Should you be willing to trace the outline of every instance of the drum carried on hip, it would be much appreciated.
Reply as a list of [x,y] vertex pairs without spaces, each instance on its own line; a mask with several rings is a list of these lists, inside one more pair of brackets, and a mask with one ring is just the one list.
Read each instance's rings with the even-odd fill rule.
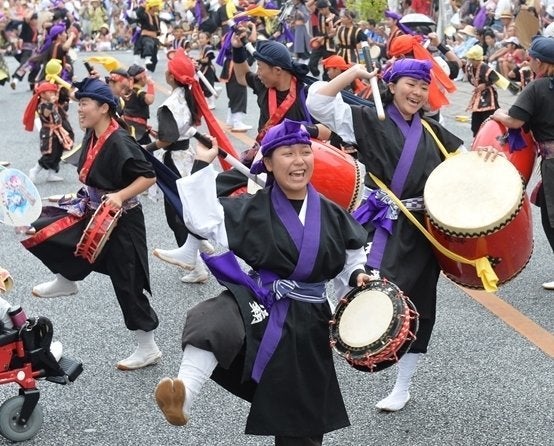
[[[523,178],[526,184],[528,183],[532,173],[536,158],[537,152],[535,142],[530,132],[526,132],[521,128],[522,147],[516,148],[511,148],[509,130],[502,124],[490,118],[489,117],[481,126],[472,144],[472,150],[476,150],[480,147],[492,146],[500,152],[504,154],[509,161],[515,166]],[[512,132],[517,132],[520,130],[515,130]]]
[[418,326],[418,314],[413,304],[400,290],[396,285],[385,280],[373,280],[361,288],[355,288],[339,301],[330,324],[330,341],[332,348],[352,366],[360,371],[375,372],[393,365],[405,354],[416,337]]
[[[487,257],[499,279],[498,284],[505,283],[521,272],[529,260],[533,249],[532,223],[530,206],[520,174],[510,162],[500,155],[493,160],[485,160],[485,156],[474,151],[460,154],[447,159],[432,172],[427,181],[424,191],[424,200],[428,216],[427,225],[429,231],[441,245],[453,252],[470,260]],[[450,279],[464,286],[472,288],[483,288],[481,280],[476,273],[474,267],[452,260],[436,250],[438,260],[443,271]]]
[[103,202],[96,210],[93,216],[89,222],[79,242],[76,247],[75,256],[82,257],[90,263],[94,263],[102,251],[117,223],[122,213],[122,209],[118,209]]

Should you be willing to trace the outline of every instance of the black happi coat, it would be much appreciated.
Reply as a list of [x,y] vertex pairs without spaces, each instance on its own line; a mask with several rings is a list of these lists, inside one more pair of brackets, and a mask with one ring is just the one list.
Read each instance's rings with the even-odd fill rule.
[[[410,352],[426,352],[435,319],[436,289],[440,269],[430,244],[414,225],[401,213],[394,225],[392,236],[388,238],[380,270],[382,276],[394,282],[412,300],[420,314],[419,328],[416,339],[411,347]],[[359,159],[367,169],[389,187],[403,148],[405,139],[401,131],[388,116],[383,122],[379,120],[373,108],[352,106],[352,112],[355,135],[358,146]],[[428,177],[442,160],[442,156],[431,135],[424,129],[400,199],[423,196],[424,187]],[[426,119],[448,151],[454,152],[463,142],[435,121]],[[374,229],[372,223],[368,223],[369,240],[373,239]],[[424,223],[424,213],[414,212],[420,222]],[[366,185],[374,190],[375,186],[367,176]]]
[[[183,338],[183,345],[190,344],[202,349],[213,351],[220,363],[211,377],[225,388],[252,403],[245,433],[261,435],[277,435],[301,437],[318,435],[350,425],[348,419],[336,377],[329,341],[328,322],[332,315],[328,303],[315,304],[291,300],[281,340],[257,385],[250,377],[254,359],[268,319],[257,323],[254,309],[256,300],[249,291],[238,285],[226,284],[229,290],[214,298],[199,304],[188,313]],[[284,278],[289,277],[296,265],[298,252],[291,237],[275,213],[271,201],[269,189],[265,189],[250,197],[220,199],[225,211],[225,226],[230,248],[252,268],[269,270]],[[321,197],[321,238],[316,262],[308,282],[328,281],[341,273],[345,263],[345,250],[362,248],[367,234],[343,209]]]
[[[129,314],[124,314],[129,329],[151,330],[157,326],[157,319],[154,312],[149,306],[146,297],[142,295],[142,290],[150,290],[145,225],[141,204],[123,213],[98,259],[92,265],[84,259],[74,255],[75,248],[86,226],[93,215],[93,211],[88,210],[84,218],[75,224],[60,231],[53,231],[50,237],[31,247],[25,245],[40,236],[41,231],[68,215],[64,209],[52,207],[44,208],[43,215],[33,225],[37,230],[37,234],[29,239],[22,243],[53,272],[61,274],[68,279],[76,281],[84,279],[90,272],[95,271],[109,275],[120,299],[120,291],[126,296],[141,301],[134,307],[141,307],[134,316],[132,323],[128,319]],[[114,192],[125,188],[140,176],[153,178],[155,174],[149,162],[145,159],[140,147],[132,137],[120,127],[106,141],[93,164],[85,184],[109,192]],[[88,152],[93,131],[88,129],[82,144],[83,148],[78,167],[80,173]]]

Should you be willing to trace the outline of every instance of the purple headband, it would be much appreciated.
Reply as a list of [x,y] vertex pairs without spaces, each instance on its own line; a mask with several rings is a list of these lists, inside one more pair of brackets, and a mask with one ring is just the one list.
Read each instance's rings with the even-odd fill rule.
[[384,13],[385,17],[391,18],[397,21],[396,25],[402,32],[406,34],[412,35],[415,33],[408,26],[400,22],[403,16],[395,12],[390,10],[386,10]]
[[387,69],[383,75],[383,79],[386,83],[395,82],[402,77],[410,77],[419,80],[423,80],[429,84],[431,81],[431,74],[432,62],[428,60],[419,60],[406,58],[397,60]]
[[[310,136],[301,122],[285,119],[283,122],[269,129],[261,142],[261,154],[265,157],[269,156],[272,151],[280,147],[289,146],[296,144],[306,144],[311,145],[311,141]],[[252,164],[250,171],[253,174],[259,174],[266,171],[263,160],[259,160]]]

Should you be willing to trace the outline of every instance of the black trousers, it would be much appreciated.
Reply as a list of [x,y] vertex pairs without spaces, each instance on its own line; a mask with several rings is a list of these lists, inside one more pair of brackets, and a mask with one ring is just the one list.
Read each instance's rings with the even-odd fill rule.
[[[175,209],[164,196],[164,207],[167,223],[174,234],[178,247],[182,246],[185,242],[189,233],[188,229],[183,222],[181,216],[178,215]],[[171,151],[167,151],[164,155],[163,162],[165,165],[180,177],[180,173],[175,165],[171,156]]]
[[[330,52],[326,50],[324,46],[319,47],[319,48],[312,50],[309,60],[308,65],[310,71],[313,75],[317,77],[320,73],[319,66],[319,61],[328,57],[335,54],[334,52]],[[325,70],[324,69],[323,80],[329,80]]]
[[540,207],[541,213],[541,220],[543,229],[552,250],[554,251],[554,228],[551,226],[549,218],[548,213],[544,192],[543,186],[542,185],[538,193],[537,199],[537,203]]
[[236,79],[234,72],[233,72],[230,78],[226,83],[226,90],[228,98],[228,105],[231,110],[231,113],[237,113],[239,112],[246,113],[247,109],[247,87],[239,84]]

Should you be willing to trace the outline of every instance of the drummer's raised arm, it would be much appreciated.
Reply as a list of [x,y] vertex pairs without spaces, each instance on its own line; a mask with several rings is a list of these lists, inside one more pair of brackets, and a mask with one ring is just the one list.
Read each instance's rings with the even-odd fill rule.
[[241,39],[248,35],[248,40],[253,44],[257,38],[256,30],[254,24],[248,21],[247,25],[249,29],[242,27],[235,31],[232,37],[232,57],[234,66],[233,67],[234,73],[238,83],[243,86],[247,86],[246,75],[251,70],[247,62],[248,55],[247,51],[242,42]]
[[327,96],[335,96],[350,85],[357,79],[366,79],[368,80],[377,75],[377,70],[369,73],[361,64],[354,64],[353,66],[336,77],[323,86],[318,89],[319,94]]

